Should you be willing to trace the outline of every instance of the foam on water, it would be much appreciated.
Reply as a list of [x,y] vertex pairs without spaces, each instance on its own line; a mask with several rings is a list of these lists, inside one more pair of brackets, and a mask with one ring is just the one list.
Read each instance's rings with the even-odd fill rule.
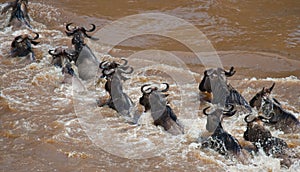
[[[244,165],[236,160],[227,159],[212,150],[202,150],[200,141],[208,135],[205,130],[206,118],[201,111],[207,104],[199,101],[198,85],[195,78],[200,78],[200,74],[188,71],[180,65],[173,63],[169,65],[157,64],[147,58],[134,59],[128,64],[137,66],[135,75],[131,75],[129,81],[124,82],[124,90],[133,100],[142,115],[137,125],[127,124],[116,112],[106,107],[101,108],[96,106],[96,98],[108,97],[103,84],[96,88],[94,80],[89,83],[76,79],[77,85],[61,84],[62,76],[61,69],[49,65],[51,57],[47,51],[58,46],[67,46],[63,43],[71,41],[61,30],[48,30],[44,24],[34,21],[33,24],[40,35],[41,43],[36,47],[36,51],[41,51],[38,63],[25,64],[21,65],[23,61],[12,59],[13,64],[6,65],[4,69],[5,73],[1,78],[1,95],[8,103],[10,107],[20,113],[6,118],[5,125],[12,125],[10,138],[17,130],[27,138],[29,133],[41,131],[38,135],[41,139],[44,131],[49,135],[46,142],[53,143],[48,139],[53,139],[55,149],[66,152],[60,148],[60,144],[67,143],[76,147],[75,149],[81,149],[80,145],[86,145],[95,140],[97,148],[102,149],[108,152],[113,149],[119,151],[121,157],[136,158],[152,157],[153,151],[162,161],[153,163],[158,169],[162,166],[187,168],[191,165],[196,166],[198,170],[203,171],[211,169],[229,171],[277,171],[280,167],[280,159],[269,157],[262,153],[255,155],[248,165]],[[143,113],[142,107],[138,104],[138,100],[141,95],[140,86],[146,83],[158,84],[162,82],[170,82],[170,90],[168,99],[178,118],[185,126],[185,134],[181,136],[173,136],[164,131],[161,127],[157,127],[152,124],[151,112]],[[224,129],[241,141],[245,130],[244,113],[240,113],[224,121]],[[33,11],[32,16],[45,19],[49,23],[54,23],[61,13],[53,7],[38,3],[29,3],[39,10]],[[25,33],[30,33],[26,30],[12,31],[10,27],[0,31],[2,45],[0,50],[1,62],[6,56],[10,45],[11,35],[15,36]],[[241,87],[246,84],[271,81],[282,83],[299,83],[299,79],[293,76],[282,78],[267,78],[263,79],[257,78],[244,79],[234,86]],[[116,58],[102,53],[108,48],[100,46],[96,43],[91,43],[91,47],[99,59],[119,60]],[[248,87],[242,90],[243,95],[250,97],[259,89]],[[75,150],[68,153],[68,158],[75,157],[79,153],[86,154],[87,150]],[[300,166],[300,160],[298,160],[286,171],[297,171]],[[289,142],[289,136],[285,136],[279,131],[271,131],[274,136],[282,137]],[[18,119],[13,123],[9,123],[12,117],[21,116],[28,111],[25,119]],[[180,76],[185,83],[176,82],[169,74]],[[299,107],[295,107],[288,101],[283,101],[284,105],[299,111]],[[299,120],[299,113],[289,109],[288,111],[294,113]],[[87,132],[98,133],[87,138]],[[143,167],[152,166],[145,162],[141,162]],[[91,152],[90,156],[94,156],[98,159],[97,153]],[[142,152],[146,150],[148,154],[140,155],[138,151]],[[295,150],[299,152],[300,145],[296,145]],[[108,161],[114,156],[108,154]],[[46,111],[50,114],[42,116]],[[40,129],[40,122],[44,127]],[[114,162],[107,162],[108,166]],[[63,29],[63,24],[58,26]],[[154,69],[162,73],[156,73]],[[77,90],[83,87],[87,89]],[[111,143],[121,143],[116,145]],[[279,95],[278,91],[275,96]],[[157,150],[153,150],[157,146]],[[0,7],[3,8],[3,3]]]

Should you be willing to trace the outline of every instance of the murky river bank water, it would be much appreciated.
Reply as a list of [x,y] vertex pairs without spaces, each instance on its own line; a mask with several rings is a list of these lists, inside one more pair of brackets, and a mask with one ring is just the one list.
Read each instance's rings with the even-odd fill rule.
[[[0,15],[1,24],[0,37],[1,42],[0,57],[0,170],[5,171],[281,171],[297,171],[300,166],[300,160],[296,159],[289,169],[280,168],[280,159],[268,157],[261,152],[250,159],[250,163],[246,165],[235,159],[228,159],[212,150],[199,148],[200,144],[196,143],[199,137],[209,134],[205,131],[206,118],[201,110],[209,104],[201,101],[198,86],[205,67],[185,45],[169,38],[155,35],[142,35],[125,40],[106,55],[106,49],[96,41],[88,43],[99,60],[130,56],[143,50],[165,50],[172,53],[185,64],[181,65],[166,61],[153,69],[149,57],[142,56],[138,59],[129,60],[129,65],[136,66],[134,75],[124,83],[124,89],[136,104],[136,107],[142,115],[139,126],[128,125],[114,110],[96,107],[96,98],[108,98],[102,82],[96,89],[93,82],[89,83],[83,82],[89,89],[85,94],[77,93],[78,84],[61,84],[63,77],[60,70],[50,64],[51,58],[47,51],[56,47],[63,46],[71,48],[71,39],[64,34],[65,25],[70,22],[88,27],[90,23],[95,23],[99,30],[113,21],[129,15],[153,12],[160,12],[178,17],[191,23],[204,33],[218,52],[223,66],[228,69],[232,66],[236,66],[237,74],[228,80],[248,101],[263,87],[269,87],[274,81],[276,85],[272,95],[283,103],[283,107],[300,119],[300,79],[300,1],[216,1],[124,1],[120,0],[108,1],[79,1],[75,0],[57,1],[36,1],[29,2],[29,13],[33,21],[33,30],[40,34],[40,44],[33,47],[36,53],[37,63],[30,63],[24,58],[11,58],[9,54],[11,41],[16,36],[22,33],[28,33],[28,30],[14,30],[4,27],[6,16]],[[175,137],[152,125],[150,113],[143,113],[143,109],[137,102],[141,95],[140,86],[149,82],[167,82],[171,84],[169,100],[176,114],[186,127],[184,135]],[[245,115],[241,112],[236,116],[225,120],[223,125],[225,129],[239,140],[242,146],[250,145],[242,138],[247,126],[243,120]],[[296,154],[300,154],[300,133],[286,134],[270,128],[273,135],[284,139]],[[156,26],[158,30],[163,30],[162,25]]]

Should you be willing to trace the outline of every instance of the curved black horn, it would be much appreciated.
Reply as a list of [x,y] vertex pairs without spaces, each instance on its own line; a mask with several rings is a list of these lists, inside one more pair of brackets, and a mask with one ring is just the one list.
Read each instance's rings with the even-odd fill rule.
[[211,115],[206,112],[206,111],[211,107],[207,107],[203,109],[203,114],[207,116],[209,115]]
[[[252,117],[248,122],[248,118],[251,116],[254,116],[252,114],[248,114],[244,119],[245,122],[247,123],[251,123],[256,120],[257,120],[257,118],[255,115],[253,119]],[[251,121],[251,119],[252,119],[252,120]]]
[[228,72],[224,70],[226,76],[229,77],[233,76],[234,75],[236,71],[234,71],[234,67],[231,67],[229,71]]
[[68,23],[66,26],[66,30],[72,32],[72,30],[68,27],[74,23]]
[[83,29],[87,32],[93,32],[96,28],[95,24],[91,24],[92,28],[90,30],[86,30],[85,28]]
[[119,65],[122,67],[123,67],[127,65],[128,64],[128,60],[127,60],[123,58],[121,59],[124,63]]
[[[143,89],[146,87],[151,85],[149,84],[145,84],[141,87],[141,91],[143,94],[147,94],[146,90]],[[147,90],[148,90],[148,89],[147,88]]]
[[28,37],[28,39],[33,40],[35,40],[39,38],[39,34],[35,32],[33,32],[35,35],[35,37],[33,38]]
[[166,85],[166,88],[160,91],[163,92],[167,92],[169,89],[169,84],[167,83],[161,83]]
[[119,69],[122,73],[129,74],[130,74],[134,71],[133,67],[129,67],[130,70],[128,71],[124,71],[126,70]]
[[111,63],[107,61],[103,61],[99,64],[99,68],[103,69],[107,69],[107,68],[110,64]]
[[[229,110],[225,111],[223,111],[223,115],[228,116],[229,117],[234,115],[237,111],[238,110],[234,110],[234,106],[230,104],[230,106],[231,106]],[[224,112],[225,112],[225,113],[224,114]]]
[[53,56],[55,56],[59,54],[57,53],[53,53],[56,51],[54,50],[49,50],[48,53]]
[[18,36],[14,39],[14,40],[18,43],[22,42],[24,39],[22,35]]

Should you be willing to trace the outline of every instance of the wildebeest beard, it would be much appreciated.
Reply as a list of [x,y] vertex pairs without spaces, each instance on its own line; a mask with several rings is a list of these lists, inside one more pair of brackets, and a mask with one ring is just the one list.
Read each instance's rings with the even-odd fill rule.
[[151,114],[154,120],[154,121],[160,118],[164,113],[166,109],[167,102],[165,98],[161,95],[160,94],[159,92],[155,91],[154,91],[150,94],[149,99],[151,106]]
[[211,88],[213,95],[212,103],[220,105],[222,107],[224,107],[226,104],[226,99],[229,95],[230,93],[227,85],[225,81],[224,83],[224,79],[221,74],[211,74],[213,75],[209,75],[210,82]]

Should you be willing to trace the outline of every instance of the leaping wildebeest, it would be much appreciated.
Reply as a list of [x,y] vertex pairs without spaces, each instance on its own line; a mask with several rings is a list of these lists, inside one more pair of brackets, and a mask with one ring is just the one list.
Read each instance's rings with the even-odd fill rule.
[[227,82],[227,77],[230,77],[234,75],[236,71],[235,71],[233,67],[228,71],[224,71],[226,70],[219,68],[215,68],[209,69],[204,71],[204,76],[202,80],[199,85],[199,90],[202,92],[212,93],[213,97],[214,98],[210,101],[214,104],[217,104],[223,107],[227,107],[230,105],[239,105],[245,107],[250,113],[252,110],[248,103],[240,93],[229,84]]
[[6,6],[3,9],[1,13],[2,14],[6,13],[10,9],[12,9],[9,20],[8,26],[12,26],[14,27],[21,28],[22,26],[26,26],[30,28],[32,28],[30,24],[30,18],[28,14],[28,8],[27,10],[28,0],[16,0],[12,2],[8,2]]
[[30,53],[30,59],[31,61],[35,61],[35,55],[32,49],[32,44],[35,45],[39,44],[40,43],[34,40],[37,40],[39,38],[39,34],[38,33],[34,33],[35,35],[35,37],[33,37],[27,34],[23,35],[20,35],[16,37],[15,38],[11,44],[11,56],[14,57],[24,57],[29,55]]
[[97,40],[97,39],[87,34],[87,32],[91,32],[95,31],[96,27],[94,24],[91,24],[92,28],[91,29],[87,29],[83,27],[77,27],[71,28],[69,27],[73,24],[71,23],[70,23],[66,25],[66,32],[67,36],[73,36],[72,40],[72,44],[74,45],[77,56],[78,57],[74,58],[75,63],[78,68],[79,77],[84,80],[88,80],[93,78],[96,76],[98,68],[100,62],[99,61],[94,54],[87,44],[85,43],[84,38],[86,37],[90,39]]
[[275,82],[271,87],[266,89],[264,88],[253,97],[249,102],[251,107],[254,107],[265,116],[269,118],[262,121],[266,124],[273,126],[277,129],[281,130],[286,133],[296,133],[300,131],[300,123],[298,119],[291,113],[284,110],[279,102],[279,101],[274,98],[270,98],[270,95],[275,85]]
[[154,125],[163,127],[165,130],[174,135],[184,134],[184,128],[182,124],[180,123],[172,109],[167,103],[166,96],[168,95],[164,93],[167,92],[169,88],[169,84],[165,83],[162,83],[167,86],[166,87],[165,89],[160,90],[156,87],[149,84],[146,84],[141,87],[141,91],[143,94],[141,98],[139,99],[139,103],[144,106],[145,110],[145,112],[149,110],[151,110],[151,115],[154,121]]

